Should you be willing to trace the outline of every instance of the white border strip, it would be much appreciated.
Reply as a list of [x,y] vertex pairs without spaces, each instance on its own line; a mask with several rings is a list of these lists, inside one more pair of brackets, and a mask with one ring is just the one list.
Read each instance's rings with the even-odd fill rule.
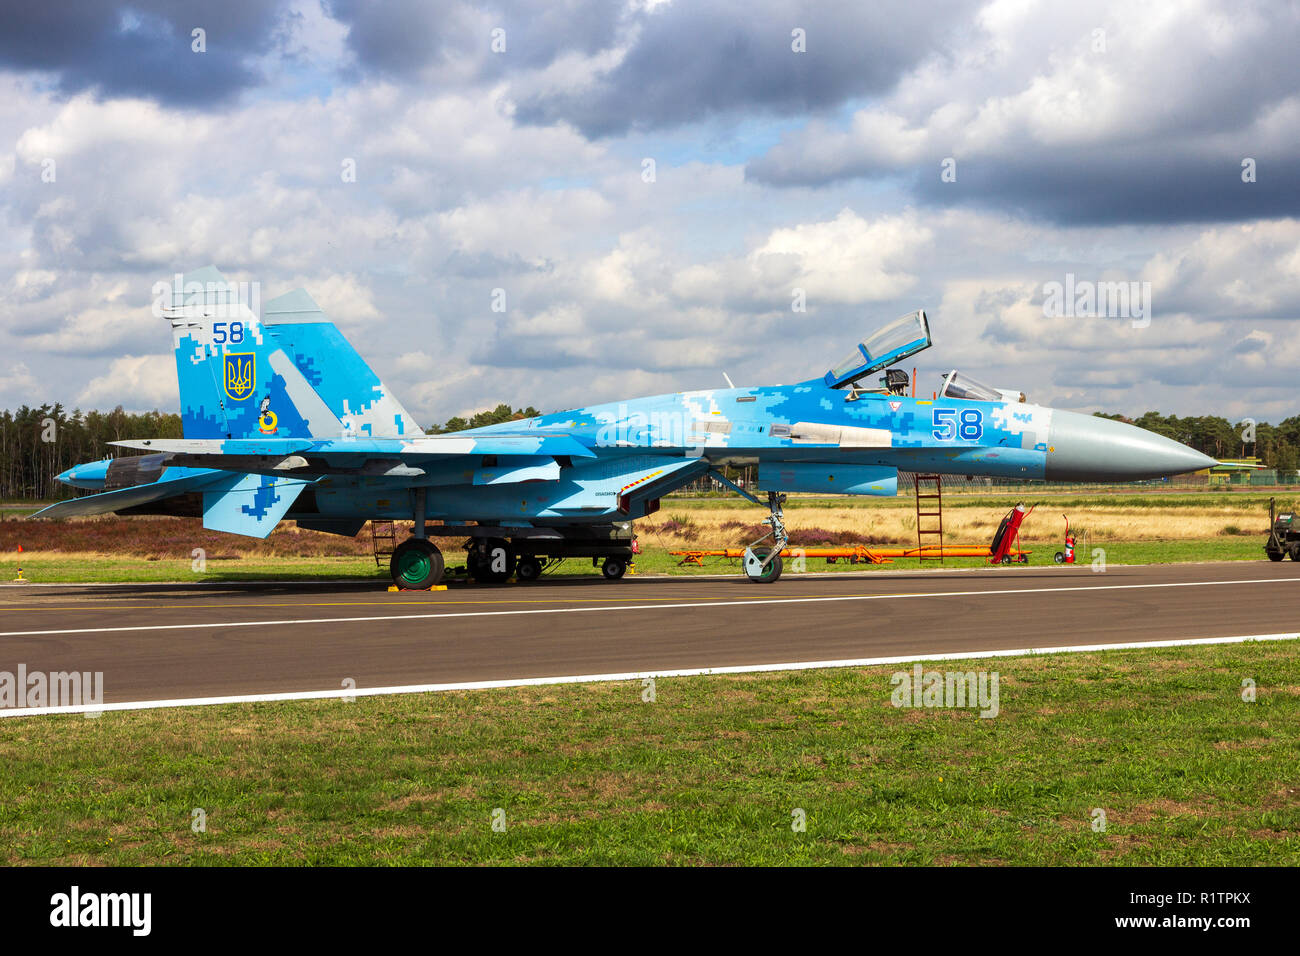
[[0,717],[16,717],[205,706],[227,704],[350,698],[373,696],[568,684],[626,681],[653,678],[772,672],[898,664],[922,661],[942,661],[1091,652],[1113,650],[1225,644],[1300,639],[1297,633],[1271,634],[1013,649],[766,664],[740,665],[551,677],[523,678],[381,687],[122,702],[37,708],[0,709]]

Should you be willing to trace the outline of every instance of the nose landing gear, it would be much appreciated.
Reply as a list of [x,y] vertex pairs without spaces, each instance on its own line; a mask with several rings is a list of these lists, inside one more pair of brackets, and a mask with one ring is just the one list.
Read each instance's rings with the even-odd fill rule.
[[[745,549],[743,561],[744,570],[748,578],[755,583],[772,583],[779,579],[783,568],[781,553],[789,541],[783,518],[783,506],[787,496],[773,492],[768,492],[769,516],[762,521],[772,529]],[[772,546],[764,546],[759,543],[772,537]]]

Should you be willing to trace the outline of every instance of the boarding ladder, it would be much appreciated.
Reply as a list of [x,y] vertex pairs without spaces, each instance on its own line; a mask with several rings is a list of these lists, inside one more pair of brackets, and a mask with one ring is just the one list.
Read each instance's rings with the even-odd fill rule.
[[941,476],[937,474],[918,474],[913,475],[915,494],[917,539],[918,543],[918,561],[935,560],[943,563],[942,484]]
[[396,540],[395,525],[393,521],[387,521],[371,520],[371,527],[374,557],[377,567],[383,567],[394,552]]

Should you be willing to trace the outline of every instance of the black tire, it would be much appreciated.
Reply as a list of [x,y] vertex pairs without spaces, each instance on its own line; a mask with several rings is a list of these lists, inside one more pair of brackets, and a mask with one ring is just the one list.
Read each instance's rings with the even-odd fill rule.
[[1004,565],[1008,565],[1012,562],[1012,558],[1010,554],[1004,554],[1001,559],[1001,563]]
[[542,573],[542,564],[537,558],[531,555],[524,555],[519,558],[516,566],[515,573],[518,580],[524,582],[536,581]]
[[1027,564],[1029,560],[1027,554],[1022,554],[1017,557],[1018,563]]
[[1289,550],[1289,554],[1292,560],[1300,562],[1300,542],[1292,544]]
[[425,590],[437,585],[443,576],[445,565],[443,557],[438,548],[426,539],[409,538],[397,547],[390,558],[390,573],[396,586],[403,590]]
[[1063,564],[1065,561],[1065,555],[1063,551],[1059,551],[1054,554],[1054,562],[1058,564]]
[[[750,574],[749,569],[745,568],[747,577],[754,583],[773,583],[780,578],[783,568],[782,557],[778,554],[773,557],[762,574],[758,575]],[[766,546],[752,548],[753,553],[762,560],[766,560],[772,549]]]
[[601,568],[603,576],[609,580],[617,580],[623,577],[627,568],[627,564],[623,559],[614,557],[607,557],[604,561]]
[[1273,550],[1266,547],[1266,554],[1270,561],[1279,562],[1283,560],[1286,556],[1286,552],[1279,550]]
[[497,584],[504,583],[515,573],[516,563],[516,556],[509,543],[504,538],[479,539],[472,550],[467,553],[467,571],[476,582]]

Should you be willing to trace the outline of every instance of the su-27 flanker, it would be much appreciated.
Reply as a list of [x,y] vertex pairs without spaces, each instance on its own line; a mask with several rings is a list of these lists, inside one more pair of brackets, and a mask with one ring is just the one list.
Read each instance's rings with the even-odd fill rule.
[[[431,535],[468,539],[468,572],[479,581],[537,578],[545,556],[605,555],[605,577],[618,578],[626,568],[627,522],[656,511],[662,496],[708,474],[758,504],[764,503],[723,476],[724,465],[757,465],[757,484],[767,495],[769,533],[745,551],[744,573],[758,583],[778,580],[787,535],[782,508],[785,492],[895,496],[899,471],[1089,482],[1127,481],[1172,475],[1209,467],[1215,461],[1175,441],[1120,422],[1029,404],[1020,393],[990,388],[954,371],[932,401],[907,396],[908,375],[891,366],[932,344],[925,312],[916,311],[874,332],[824,375],[795,384],[690,391],[599,405],[448,434],[427,435],[306,293],[300,289],[266,302],[259,319],[210,267],[183,277],[160,310],[173,330],[184,439],[115,442],[147,454],[79,465],[59,476],[67,484],[99,493],[53,505],[36,514],[45,518],[104,513],[202,516],[204,528],[263,538],[285,517],[308,529],[353,536],[370,520],[414,520],[414,532],[391,554],[391,576],[402,589],[428,589],[443,577],[444,560]],[[865,383],[868,376],[884,370],[877,388]]]

